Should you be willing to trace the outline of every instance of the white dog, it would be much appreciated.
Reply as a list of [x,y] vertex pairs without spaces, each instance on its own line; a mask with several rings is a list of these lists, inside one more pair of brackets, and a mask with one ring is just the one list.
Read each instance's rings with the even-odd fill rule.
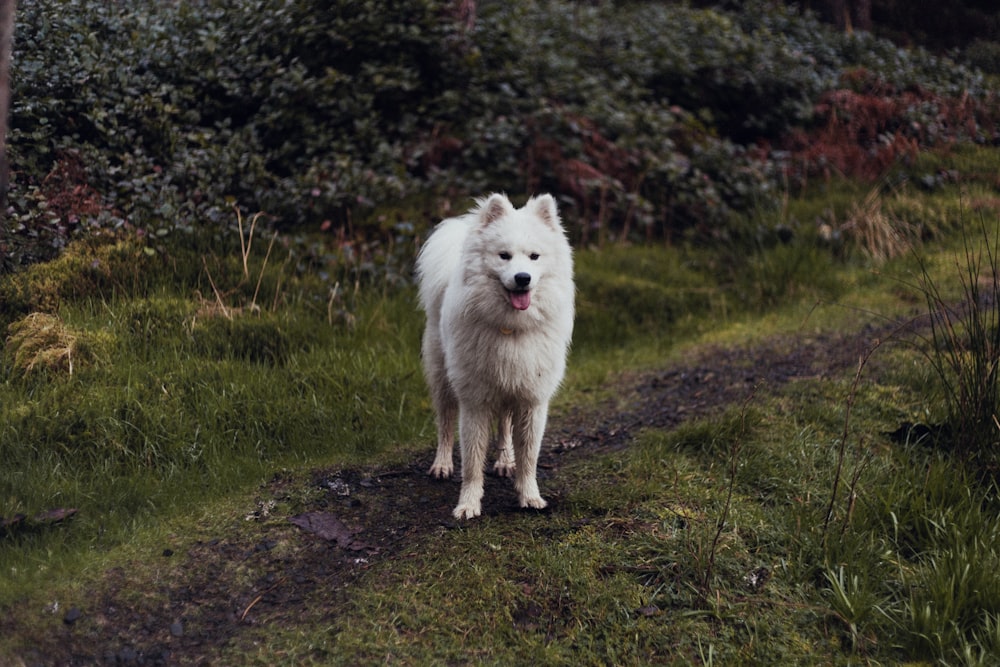
[[521,506],[540,509],[547,506],[538,489],[536,468],[550,400],[562,381],[573,328],[575,295],[572,252],[561,224],[554,199],[549,194],[530,199],[523,208],[515,209],[506,196],[494,193],[466,215],[441,221],[422,248],[417,259],[420,302],[428,317],[422,347],[424,369],[437,417],[438,449],[428,474],[440,478],[452,476],[455,423],[458,416],[463,486],[453,515],[461,520],[480,516],[483,491],[483,475],[492,424],[498,423],[499,456],[494,468],[501,476],[514,476]]

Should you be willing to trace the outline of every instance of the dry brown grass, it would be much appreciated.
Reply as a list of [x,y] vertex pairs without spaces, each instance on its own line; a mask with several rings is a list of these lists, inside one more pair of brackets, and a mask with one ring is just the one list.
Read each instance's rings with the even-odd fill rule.
[[72,375],[78,352],[78,336],[68,328],[58,316],[39,312],[35,312],[10,325],[8,330],[10,334],[6,341],[5,350],[14,367],[26,375],[37,369],[43,369],[65,373]]
[[847,238],[851,240],[860,251],[878,264],[899,256],[911,249],[914,241],[918,236],[914,225],[889,214],[883,209],[883,199],[879,188],[873,188],[862,200],[852,206],[841,229]]

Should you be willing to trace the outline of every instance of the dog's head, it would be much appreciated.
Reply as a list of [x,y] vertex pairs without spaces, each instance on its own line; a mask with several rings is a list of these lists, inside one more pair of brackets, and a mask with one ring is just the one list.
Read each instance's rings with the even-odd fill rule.
[[531,199],[521,209],[515,209],[507,197],[501,194],[494,194],[481,201],[477,213],[478,219],[477,234],[480,245],[478,252],[488,274],[496,277],[510,306],[519,312],[531,308],[533,294],[549,271],[562,269],[565,240],[554,198],[547,194]]

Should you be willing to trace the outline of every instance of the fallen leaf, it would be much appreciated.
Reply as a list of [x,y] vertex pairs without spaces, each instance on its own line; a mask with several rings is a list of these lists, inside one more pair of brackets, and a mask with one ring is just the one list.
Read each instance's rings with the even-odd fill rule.
[[74,508],[60,508],[46,511],[38,514],[33,517],[33,521],[37,523],[46,523],[51,524],[58,523],[76,514],[78,510]]
[[329,513],[316,511],[317,512],[308,512],[291,517],[289,521],[295,525],[328,541],[336,541],[339,546],[345,548],[351,544],[355,531],[349,528],[335,516]]

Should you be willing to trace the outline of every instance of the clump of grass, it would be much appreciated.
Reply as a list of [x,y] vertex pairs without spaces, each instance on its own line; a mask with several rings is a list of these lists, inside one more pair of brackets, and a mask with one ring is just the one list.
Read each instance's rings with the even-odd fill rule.
[[[1000,563],[1000,528],[995,520],[997,498],[994,486],[981,487],[967,474],[957,470],[948,456],[933,452],[925,455],[924,465],[913,465],[897,474],[875,493],[868,517],[871,541],[867,557],[891,566],[876,593],[869,591],[874,611],[867,620],[909,655],[935,658],[943,664],[991,664],[971,657],[989,655],[997,645],[994,631],[1000,610],[1000,582],[995,575]],[[915,447],[908,454],[918,454]]]
[[929,339],[922,349],[944,388],[948,411],[949,442],[958,450],[995,474],[998,458],[997,446],[1000,441],[1000,421],[997,416],[1000,403],[1000,269],[1000,225],[990,231],[982,217],[977,228],[978,240],[963,234],[963,252],[955,262],[961,291],[957,301],[945,294],[933,278],[926,262],[921,259],[917,288],[926,300],[930,326]]
[[[258,314],[261,310],[258,300],[273,248],[279,236],[277,232],[273,233],[255,279],[251,267],[251,260],[254,237],[258,221],[264,214],[259,212],[252,216],[245,231],[244,219],[241,210],[236,206],[237,225],[239,234],[241,271],[239,284],[229,292],[236,292],[253,283],[253,292],[248,302],[243,305],[226,304],[225,294],[221,291],[213,277],[206,257],[201,257],[204,270],[215,297],[214,301],[204,299],[199,313],[208,317],[219,315],[231,320],[245,311]],[[281,292],[281,275],[277,279],[271,310],[276,309]]]
[[74,371],[80,364],[93,361],[95,357],[95,348],[100,344],[102,336],[98,334],[91,336],[74,331],[63,322],[57,315],[35,312],[10,325],[5,350],[12,366],[23,375],[42,370],[73,375]]
[[10,334],[6,344],[7,352],[12,356],[13,366],[26,375],[37,368],[65,371],[71,375],[73,371],[74,358],[77,345],[77,338],[63,323],[57,316],[43,313],[33,313],[8,327]]
[[[822,571],[827,585],[824,591],[833,612],[846,625],[851,650],[855,652],[865,647],[866,634],[870,634],[872,625],[877,622],[876,615],[885,611],[888,600],[880,591],[878,585],[859,571],[849,570],[847,565],[839,564]],[[857,568],[865,572],[871,572],[870,568]]]
[[916,237],[916,229],[909,223],[890,215],[884,210],[881,189],[877,187],[870,190],[866,196],[859,202],[852,204],[845,221],[841,226],[841,230],[855,245],[864,254],[877,264],[882,264],[888,260],[902,255],[909,251]]

